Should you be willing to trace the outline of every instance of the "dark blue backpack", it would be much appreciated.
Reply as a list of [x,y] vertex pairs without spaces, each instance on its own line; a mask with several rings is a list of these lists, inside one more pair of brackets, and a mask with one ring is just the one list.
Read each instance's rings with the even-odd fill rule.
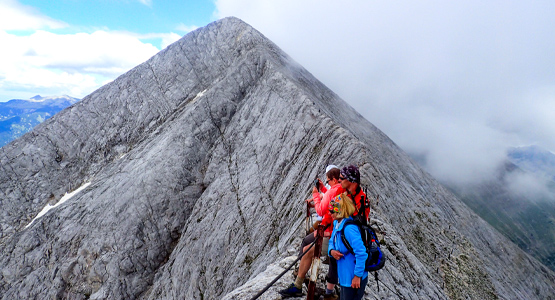
[[350,253],[354,254],[353,250],[351,246],[347,240],[344,234],[344,230],[346,226],[351,225],[356,225],[359,229],[364,246],[365,245],[368,256],[366,263],[365,271],[376,271],[382,269],[386,261],[386,257],[380,248],[379,241],[375,232],[369,225],[360,223],[361,222],[350,220],[344,220],[346,222],[341,230],[341,235],[342,241]]

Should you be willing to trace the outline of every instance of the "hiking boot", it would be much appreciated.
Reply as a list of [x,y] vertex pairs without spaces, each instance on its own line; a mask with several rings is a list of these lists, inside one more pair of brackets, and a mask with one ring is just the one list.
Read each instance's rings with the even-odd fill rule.
[[293,282],[288,288],[280,291],[279,292],[284,298],[291,297],[298,297],[303,296],[303,294],[302,289],[297,288],[294,284]]
[[333,293],[329,294],[325,294],[324,296],[324,300],[335,300],[339,299],[339,296],[338,296]]

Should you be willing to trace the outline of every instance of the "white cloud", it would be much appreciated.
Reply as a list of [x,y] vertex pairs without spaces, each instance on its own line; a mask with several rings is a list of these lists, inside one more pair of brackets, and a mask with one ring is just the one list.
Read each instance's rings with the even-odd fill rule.
[[150,44],[143,43],[134,35],[118,32],[97,31],[90,34],[86,33],[68,34],[56,34],[40,30],[28,36],[17,36],[0,31],[0,41],[11,46],[0,48],[0,89],[5,90],[11,90],[20,97],[27,93],[36,94],[69,94],[76,97],[84,97],[105,82],[111,80],[137,65],[145,61],[158,52],[157,48]]
[[163,49],[180,39],[183,36],[174,33],[170,33],[163,36],[162,39],[161,48]]
[[215,17],[237,16],[263,33],[392,138],[398,144],[407,151],[427,156],[427,168],[435,176],[443,180],[464,182],[480,180],[487,174],[492,174],[509,146],[536,143],[555,151],[555,114],[555,74],[552,69],[555,64],[555,22],[551,12],[555,10],[555,2],[535,1],[525,3],[500,1],[487,2],[472,0],[459,2],[433,1],[410,2],[354,0],[339,1],[323,0],[311,0],[301,1],[217,0]]
[[180,31],[184,33],[187,33],[195,30],[198,29],[198,26],[192,25],[186,25],[182,23],[176,27],[177,32],[178,31]]
[[514,197],[518,197],[524,199],[537,199],[546,200],[550,199],[553,200],[554,196],[552,192],[548,189],[549,182],[548,180],[535,176],[531,174],[521,173],[514,172],[509,174],[505,179],[510,192]]
[[139,2],[150,7],[152,4],[152,0],[139,0]]
[[141,40],[158,39],[162,40],[161,41],[160,45],[161,49],[163,49],[181,38],[182,36],[178,34],[171,32],[169,33],[161,33],[139,34],[131,34],[131,35],[136,37]]
[[[76,97],[83,97],[157,53],[160,49],[147,42],[151,40],[159,40],[162,49],[179,39],[181,35],[169,33],[138,34],[130,32],[112,31],[108,29],[70,34],[59,34],[47,31],[65,27],[71,29],[68,24],[45,16],[32,7],[23,5],[14,0],[0,0],[0,71],[0,101],[33,96],[37,94],[50,95],[69,94]],[[21,32],[13,35],[12,30],[32,32],[25,35]],[[151,5],[153,1],[140,1],[146,5]]]
[[66,27],[68,25],[63,22],[52,19],[42,14],[35,9],[29,6],[21,5],[17,0],[0,0],[0,30],[29,30],[45,28],[50,28],[54,29]]

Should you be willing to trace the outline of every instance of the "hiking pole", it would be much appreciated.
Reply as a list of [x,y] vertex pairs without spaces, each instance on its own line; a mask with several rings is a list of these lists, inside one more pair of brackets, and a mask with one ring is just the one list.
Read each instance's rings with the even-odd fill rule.
[[314,246],[316,242],[316,239],[315,241],[311,243],[309,248],[300,255],[293,263],[280,274],[262,290],[256,295],[252,298],[251,299],[251,300],[255,300],[257,299],[265,292],[287,272]]
[[308,288],[307,296],[306,300],[313,300],[318,273],[318,270],[321,262],[320,257],[322,247],[322,243],[324,234],[324,230],[325,230],[323,225],[319,225],[317,229],[317,236],[315,242],[315,246],[312,265],[311,268],[311,274],[309,283]]
[[312,225],[311,222],[312,224],[310,209],[310,204],[307,200],[306,202],[306,229],[305,234],[308,234]]

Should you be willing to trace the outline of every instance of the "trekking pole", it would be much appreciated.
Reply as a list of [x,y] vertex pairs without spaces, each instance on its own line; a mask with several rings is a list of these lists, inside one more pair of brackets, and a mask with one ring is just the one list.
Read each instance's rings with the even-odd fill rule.
[[311,266],[311,274],[307,294],[307,300],[314,300],[314,295],[316,283],[318,276],[318,270],[321,262],[320,257],[325,227],[323,225],[319,225],[317,229],[317,236],[315,242],[315,246],[312,265]]
[[306,230],[305,234],[308,234],[309,231],[312,226],[310,208],[310,204],[307,200],[306,205]]

